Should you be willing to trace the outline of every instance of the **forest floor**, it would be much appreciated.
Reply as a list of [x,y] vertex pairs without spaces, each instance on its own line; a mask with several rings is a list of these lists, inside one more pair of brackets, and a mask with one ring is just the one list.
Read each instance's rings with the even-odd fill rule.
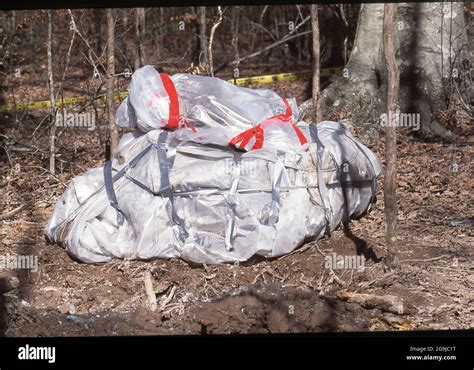
[[[104,264],[87,264],[76,262],[59,246],[46,244],[43,230],[57,200],[73,176],[104,162],[100,136],[104,130],[87,131],[84,127],[65,130],[59,141],[59,172],[53,177],[48,170],[48,138],[40,129],[34,141],[31,134],[39,124],[38,117],[23,117],[20,124],[10,118],[2,133],[8,140],[3,143],[8,155],[0,170],[6,186],[0,188],[3,214],[24,205],[24,209],[12,217],[0,221],[0,255],[38,255],[38,272],[19,270],[0,270],[0,276],[16,276],[20,282],[19,288],[0,296],[0,335],[23,336],[127,335],[349,331],[465,329],[474,327],[474,246],[472,134],[464,127],[457,130],[457,144],[421,141],[399,130],[398,161],[399,231],[397,241],[399,264],[391,271],[383,263],[387,252],[384,239],[383,176],[378,179],[377,202],[367,216],[350,224],[350,230],[337,230],[328,238],[308,244],[288,255],[273,259],[254,258],[240,265],[228,264],[207,266],[193,265],[180,260],[126,261],[119,260]],[[364,270],[325,268],[325,255],[348,256],[361,253],[366,257]],[[282,95],[297,97],[299,103],[303,102],[307,82],[296,82],[260,86],[272,88]],[[357,137],[384,159],[384,139],[363,138],[355,121],[353,126]],[[150,271],[159,306],[151,311],[145,290],[144,277]],[[403,303],[396,310],[380,300]]]

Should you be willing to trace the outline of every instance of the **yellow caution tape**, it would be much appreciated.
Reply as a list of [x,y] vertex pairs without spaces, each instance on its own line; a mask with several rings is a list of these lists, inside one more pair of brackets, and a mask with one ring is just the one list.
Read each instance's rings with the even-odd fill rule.
[[[263,83],[261,84],[287,81],[291,81],[303,79],[308,79],[312,77],[312,70],[305,70],[300,72],[269,75],[232,79],[227,81],[238,86],[245,86],[254,83]],[[8,104],[0,106],[0,112],[7,112],[15,110],[19,111],[26,110],[35,110],[51,108],[51,100],[45,100],[30,103]],[[56,107],[60,108],[68,106],[77,105],[91,100],[90,96],[81,96],[62,99],[56,102]],[[334,75],[338,75],[342,74],[342,68],[329,68],[321,69],[320,76],[324,77]],[[128,92],[125,91],[114,94],[114,100],[123,99],[128,96]],[[101,94],[94,101],[102,102],[106,102],[106,94]]]
[[[46,100],[44,101],[40,101],[28,103],[8,104],[0,106],[0,112],[6,112],[14,110],[33,110],[46,109],[51,108],[51,100]],[[87,102],[91,100],[90,96],[81,96],[77,97],[67,98],[61,99],[56,101],[56,107],[60,108],[73,105],[77,105],[81,103]],[[128,96],[128,92],[127,91],[114,94],[114,100],[119,99],[123,99]],[[101,94],[94,100],[100,102],[106,102],[106,94]]]
[[[227,81],[239,86],[244,86],[248,85],[252,83],[269,83],[285,81],[291,81],[311,78],[313,74],[311,70],[304,70],[304,71],[292,73],[284,73],[280,74],[259,76],[246,78],[241,78],[231,79]],[[326,68],[320,70],[320,76],[325,77],[333,75],[338,75],[342,74],[342,68]]]

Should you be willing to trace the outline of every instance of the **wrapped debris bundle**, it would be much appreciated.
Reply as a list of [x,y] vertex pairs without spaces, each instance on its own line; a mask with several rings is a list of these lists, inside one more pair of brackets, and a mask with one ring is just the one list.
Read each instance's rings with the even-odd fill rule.
[[382,168],[375,154],[356,140],[343,125],[336,122],[324,121],[313,127],[299,121],[295,99],[283,99],[270,90],[254,90],[243,88],[215,78],[178,74],[171,77],[159,73],[150,65],[135,71],[129,89],[129,97],[122,102],[117,113],[117,125],[138,130],[123,135],[117,151],[111,161],[74,178],[58,202],[46,229],[47,238],[64,246],[71,255],[84,262],[103,262],[114,258],[141,259],[178,257],[198,263],[243,262],[256,254],[271,258],[286,254],[310,240],[318,239],[334,230],[343,220],[362,215],[370,206],[375,193],[376,179]]

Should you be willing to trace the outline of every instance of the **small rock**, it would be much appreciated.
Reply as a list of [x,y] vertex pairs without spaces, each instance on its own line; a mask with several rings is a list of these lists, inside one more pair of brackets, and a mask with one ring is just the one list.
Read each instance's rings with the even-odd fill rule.
[[73,315],[76,313],[76,309],[74,305],[70,303],[65,303],[60,306],[59,307],[59,311],[63,314],[69,314]]

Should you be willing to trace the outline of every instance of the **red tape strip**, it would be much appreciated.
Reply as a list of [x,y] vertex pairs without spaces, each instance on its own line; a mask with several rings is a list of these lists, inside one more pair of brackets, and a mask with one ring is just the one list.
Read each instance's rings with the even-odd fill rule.
[[264,137],[264,126],[271,122],[279,121],[281,123],[287,123],[291,125],[295,132],[299,140],[301,145],[307,144],[307,139],[303,133],[296,125],[293,120],[292,115],[292,110],[290,105],[286,98],[282,98],[283,101],[286,107],[285,113],[272,116],[266,119],[255,127],[245,131],[231,139],[229,143],[240,148],[244,149],[245,147],[254,136],[255,138],[255,142],[251,149],[252,150],[260,149],[263,147]]
[[166,73],[161,73],[160,76],[164,87],[168,95],[170,101],[169,110],[169,116],[166,128],[173,130],[179,128],[180,116],[180,110],[178,97],[176,89],[170,77]]

